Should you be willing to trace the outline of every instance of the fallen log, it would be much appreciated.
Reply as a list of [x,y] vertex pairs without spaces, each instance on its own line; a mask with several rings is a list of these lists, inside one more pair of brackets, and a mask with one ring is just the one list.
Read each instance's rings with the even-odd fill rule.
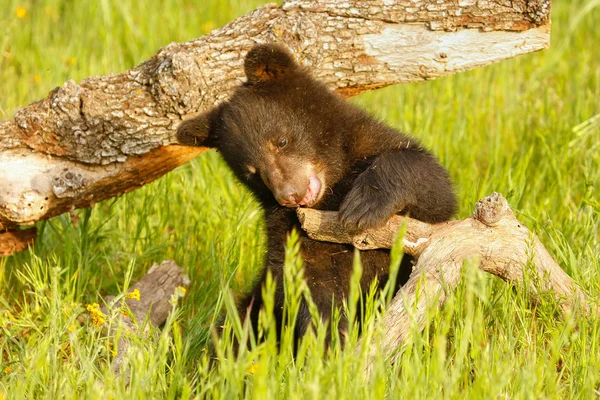
[[550,0],[518,0],[510,2],[465,2],[426,0],[406,2],[299,0],[288,0],[279,7],[272,4],[264,6],[197,40],[168,45],[150,59],[123,73],[86,79],[79,83],[69,81],[52,91],[48,97],[17,111],[11,120],[0,123],[0,230],[33,223],[125,193],[150,182],[208,149],[174,146],[176,128],[184,116],[203,111],[229,96],[231,91],[243,78],[243,56],[256,43],[279,41],[286,44],[302,63],[310,67],[316,77],[346,96],[398,83],[431,79],[477,67],[548,47],[550,35]]
[[[534,297],[546,293],[552,294],[564,312],[578,307],[591,312],[591,306],[586,296],[577,285],[555,262],[538,238],[517,219],[502,195],[495,193],[477,202],[473,217],[432,225],[401,216],[394,216],[383,228],[355,234],[346,230],[338,220],[337,213],[298,208],[299,219],[308,236],[316,240],[353,244],[357,248],[363,250],[392,247],[397,233],[405,223],[406,229],[403,245],[404,251],[416,258],[416,264],[409,280],[397,293],[383,317],[383,332],[377,346],[366,344],[370,360],[382,354],[396,354],[395,350],[408,338],[413,321],[422,330],[426,323],[426,310],[432,307],[440,307],[446,299],[447,291],[455,288],[460,280],[462,265],[468,259],[478,259],[480,269],[515,284],[524,284],[525,268],[532,268],[532,275],[538,279],[526,280]],[[366,375],[370,374],[370,361],[365,370]]]

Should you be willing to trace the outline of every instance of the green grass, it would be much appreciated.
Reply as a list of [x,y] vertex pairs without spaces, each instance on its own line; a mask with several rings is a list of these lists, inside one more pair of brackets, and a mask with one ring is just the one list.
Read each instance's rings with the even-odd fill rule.
[[[65,215],[38,224],[39,238],[33,250],[0,260],[0,398],[267,398],[587,398],[600,397],[600,323],[597,316],[558,316],[554,303],[544,300],[533,307],[526,289],[511,287],[472,268],[466,268],[464,281],[441,310],[431,310],[427,329],[413,334],[393,367],[378,358],[370,381],[360,379],[364,357],[334,345],[330,351],[323,349],[323,328],[304,342],[295,361],[287,351],[277,356],[267,320],[266,342],[233,358],[227,341],[215,345],[219,360],[210,363],[208,355],[212,342],[209,327],[222,310],[233,306],[225,288],[231,287],[234,293],[245,291],[261,266],[263,229],[257,205],[236,182],[216,153],[210,152],[134,193],[77,212],[78,224]],[[594,299],[600,295],[600,145],[600,124],[581,125],[600,113],[600,1],[554,1],[551,49],[435,81],[391,87],[360,96],[354,101],[394,126],[416,135],[439,156],[452,175],[460,201],[459,218],[469,216],[476,200],[497,190],[507,196],[519,219],[534,231],[568,274]],[[7,1],[0,10],[0,118],[10,118],[16,109],[41,98],[65,80],[122,71],[146,59],[167,43],[193,39],[255,8],[260,2],[209,0],[164,0],[150,3],[138,0],[94,0],[76,3],[64,0]],[[134,373],[129,385],[110,370],[110,340],[105,331],[92,325],[84,306],[99,301],[102,295],[121,293],[130,281],[141,277],[153,263],[172,258],[188,272],[193,284],[163,331],[152,331],[133,339],[136,348],[129,359]],[[370,314],[367,332],[376,336],[378,327]],[[233,318],[226,330],[244,332]],[[289,265],[296,265],[293,245],[289,251]],[[17,18],[17,6],[28,10],[24,18]]]

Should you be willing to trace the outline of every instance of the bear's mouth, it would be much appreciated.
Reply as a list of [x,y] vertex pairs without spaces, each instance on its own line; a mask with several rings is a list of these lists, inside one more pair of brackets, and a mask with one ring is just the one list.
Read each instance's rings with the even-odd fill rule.
[[304,197],[298,204],[302,206],[310,207],[316,203],[320,197],[321,193],[322,185],[321,181],[315,172],[311,168],[311,172],[309,178],[308,187]]

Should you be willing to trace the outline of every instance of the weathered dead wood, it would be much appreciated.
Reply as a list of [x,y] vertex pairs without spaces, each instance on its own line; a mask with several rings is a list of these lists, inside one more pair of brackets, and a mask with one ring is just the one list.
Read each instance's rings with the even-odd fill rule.
[[357,0],[350,2],[289,0],[281,6],[267,5],[199,39],[190,42],[170,44],[150,59],[124,73],[86,79],[79,83],[69,81],[52,91],[48,97],[17,111],[13,119],[0,123],[0,229],[29,224],[130,191],[180,165],[204,150],[172,146],[177,125],[185,115],[199,112],[226,98],[243,77],[242,64],[245,53],[255,43],[277,41],[285,43],[304,65],[310,66],[316,77],[347,96],[397,83],[430,79],[487,64],[548,47],[550,0],[520,0],[509,2],[494,2],[414,0],[409,1]]
[[[335,212],[326,212],[308,209],[299,209],[298,213],[304,229],[312,239],[352,244],[359,249],[391,248],[396,234],[403,224],[407,225],[403,246],[406,253],[415,257],[417,261],[411,278],[398,292],[384,316],[383,325],[384,331],[377,346],[373,345],[368,348],[370,358],[383,354],[392,354],[406,339],[414,322],[422,329],[426,322],[426,310],[433,306],[441,306],[446,299],[447,291],[456,287],[460,280],[462,264],[467,259],[479,259],[479,268],[512,283],[523,284],[526,268],[531,268],[530,275],[536,279],[527,280],[534,297],[544,293],[552,294],[564,312],[577,306],[589,311],[591,306],[583,292],[557,264],[536,236],[517,220],[504,197],[497,193],[478,201],[472,218],[432,225],[396,215],[381,229],[368,231],[355,235],[346,231],[340,223]],[[365,372],[370,374],[370,363]]]
[[[121,334],[117,339],[117,350],[111,364],[115,374],[126,374],[125,380],[129,380],[130,371],[123,368],[127,352],[132,343],[128,338],[128,334],[137,335],[146,317],[153,326],[158,327],[166,321],[169,314],[173,309],[181,293],[178,293],[180,287],[187,288],[191,282],[181,267],[177,266],[174,261],[169,260],[158,264],[154,264],[140,280],[128,289],[130,293],[139,290],[139,299],[131,298],[126,298],[125,301],[134,318],[121,314],[123,297],[106,296],[104,300],[106,306],[102,308],[105,314],[111,315],[111,334]],[[125,331],[120,331],[119,328]]]

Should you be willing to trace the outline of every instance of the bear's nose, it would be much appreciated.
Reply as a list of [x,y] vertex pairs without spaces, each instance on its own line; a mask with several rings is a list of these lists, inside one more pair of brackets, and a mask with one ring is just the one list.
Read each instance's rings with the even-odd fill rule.
[[276,199],[280,205],[288,207],[298,207],[296,191],[289,187],[277,192],[276,195]]

